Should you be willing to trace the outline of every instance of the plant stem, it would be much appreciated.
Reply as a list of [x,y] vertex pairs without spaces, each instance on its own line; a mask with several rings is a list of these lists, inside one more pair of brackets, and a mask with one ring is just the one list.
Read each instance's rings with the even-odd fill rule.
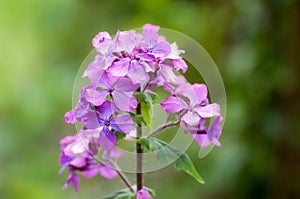
[[174,120],[176,121],[169,122],[162,125],[150,133],[147,137],[147,138],[152,137],[160,132],[165,129],[170,127],[175,126],[178,124],[179,124],[180,120]]
[[134,192],[135,194],[135,191],[127,178],[124,173],[118,170],[116,170],[119,176],[127,186],[133,194]]
[[[143,154],[143,150],[141,144],[137,141],[136,144],[137,161],[136,164],[136,177],[137,191],[141,190],[143,187],[143,179],[142,166]],[[139,123],[137,126],[137,140],[141,137],[142,137],[142,127]],[[141,115],[141,104],[139,103],[137,107],[136,112],[137,115]]]

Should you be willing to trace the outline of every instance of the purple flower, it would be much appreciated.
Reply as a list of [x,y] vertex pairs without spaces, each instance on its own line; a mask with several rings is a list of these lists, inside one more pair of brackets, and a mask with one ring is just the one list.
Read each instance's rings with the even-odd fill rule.
[[178,50],[178,47],[176,43],[174,41],[174,43],[170,45],[171,49],[171,50],[170,54],[165,58],[169,59],[174,69],[177,71],[181,69],[184,74],[187,71],[188,67],[187,65],[180,55],[181,53],[185,53],[184,52],[183,50]]
[[130,116],[124,115],[123,115],[112,117],[112,116],[116,111],[116,107],[114,103],[110,102],[104,102],[100,107],[99,105],[99,109],[93,112],[90,112],[85,115],[84,118],[83,122],[86,128],[91,129],[99,129],[101,130],[99,138],[99,144],[104,148],[109,150],[113,148],[116,142],[116,135],[110,131],[113,129],[116,131],[123,133],[128,133],[134,129],[134,123]]
[[75,173],[73,169],[70,169],[68,177],[66,182],[63,186],[63,189],[66,189],[70,184],[71,183],[72,183],[74,187],[74,191],[77,192],[78,192],[79,188],[78,184],[79,184],[80,179],[79,175]]
[[212,143],[217,146],[221,146],[221,144],[218,139],[221,136],[222,130],[220,122],[222,121],[222,117],[221,116],[217,116],[211,125],[208,129],[202,126],[201,128],[197,130],[195,136],[194,134],[194,138],[198,143],[201,147],[203,147],[207,146],[211,143]]
[[[137,106],[137,102],[133,95],[134,91],[140,86],[137,84],[133,84],[129,78],[119,78],[111,76],[105,71],[100,71],[99,73],[89,76],[91,82],[94,87],[88,87],[86,90],[86,94],[85,96],[88,102],[92,103],[96,106],[100,106],[106,99],[109,94],[114,101],[117,108],[123,111],[132,111]],[[97,88],[101,88],[103,90],[98,90]]]
[[151,199],[151,197],[147,189],[143,188],[141,190],[137,191],[136,195],[136,199]]
[[104,41],[111,40],[111,38],[108,32],[100,32],[93,38],[92,43],[93,47],[97,48],[96,49],[102,46],[101,45],[101,44],[104,45],[102,44],[106,42]]
[[[220,109],[219,105],[215,103],[211,104],[207,104],[207,90],[206,85],[202,84],[192,84],[186,83],[180,85],[175,91],[170,87],[167,88],[172,91],[174,96],[169,96],[161,103],[161,107],[168,113],[184,112],[181,119],[185,123],[189,125],[194,126],[200,122],[200,118],[207,118],[216,116],[220,115]],[[188,98],[188,103],[179,96],[181,95]]]
[[[90,143],[85,143],[90,141],[91,143],[95,135],[95,131],[91,130],[81,130],[78,135],[74,136],[67,136],[60,141],[61,147],[60,163],[62,167],[59,172],[60,175],[67,168],[69,168],[69,174],[66,182],[63,187],[63,189],[67,188],[72,182],[75,192],[79,191],[78,190],[78,185],[80,178],[76,171],[81,172],[82,176],[87,178],[91,178],[95,176],[100,173],[103,177],[111,179],[117,176],[117,172],[103,163],[99,163],[97,164],[96,160],[89,149]],[[109,151],[104,151],[103,156],[107,159],[112,158],[116,158],[120,157],[121,153],[115,150]]]
[[152,55],[156,58],[163,58],[167,56],[171,51],[171,49],[170,45],[166,42],[164,37],[158,35],[158,32],[160,27],[149,24],[145,24],[143,27],[143,39],[145,43],[145,44],[142,48],[148,55]]
[[92,107],[90,103],[86,100],[85,96],[86,94],[86,90],[91,88],[91,86],[87,86],[83,88],[79,97],[79,100],[75,108],[66,113],[65,114],[65,122],[68,123],[73,124],[77,121],[82,121],[82,116],[86,114],[87,112],[91,110]]

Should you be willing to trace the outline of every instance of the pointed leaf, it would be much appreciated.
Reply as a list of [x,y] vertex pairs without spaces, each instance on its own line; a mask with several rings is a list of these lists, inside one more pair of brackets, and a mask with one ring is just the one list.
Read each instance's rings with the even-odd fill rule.
[[175,169],[184,171],[185,172],[197,180],[198,182],[203,184],[204,182],[203,178],[200,176],[192,162],[190,158],[187,154],[176,148],[161,140],[154,138],[141,138],[139,142],[149,150],[152,151],[156,152],[156,157],[158,161],[165,163],[171,163],[173,160]]

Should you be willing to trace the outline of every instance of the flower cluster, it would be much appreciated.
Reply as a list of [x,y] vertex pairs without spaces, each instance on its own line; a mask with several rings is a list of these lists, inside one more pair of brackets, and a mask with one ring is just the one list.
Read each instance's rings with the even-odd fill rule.
[[[161,108],[170,114],[175,114],[181,126],[186,132],[191,133],[201,146],[206,146],[211,143],[220,146],[218,139],[221,134],[220,122],[222,119],[219,104],[210,104],[207,96],[208,92],[205,84],[189,84],[181,74],[187,72],[188,66],[180,55],[185,51],[179,50],[176,43],[169,44],[165,37],[158,35],[159,27],[147,23],[143,28],[143,32],[139,33],[135,31],[118,31],[113,38],[106,32],[99,32],[91,42],[97,53],[94,61],[90,63],[83,76],[89,78],[90,84],[82,88],[78,103],[75,108],[65,114],[65,122],[72,124],[79,122],[83,124],[82,130],[75,136],[68,136],[61,140],[61,155],[60,162],[63,166],[61,172],[68,166],[69,174],[65,187],[72,182],[77,192],[78,188],[79,175],[75,172],[80,172],[84,177],[91,178],[99,173],[106,178],[112,178],[116,176],[117,172],[103,163],[98,163],[95,158],[100,148],[104,150],[102,158],[118,158],[121,154],[115,148],[119,135],[125,135],[134,130],[137,123],[133,119],[132,115],[138,114],[136,110],[140,103],[136,97],[135,93],[153,93],[153,88],[161,87],[172,94],[161,103]],[[138,198],[150,198],[148,191],[143,189],[136,193]],[[206,118],[215,118],[209,128],[205,126]]]

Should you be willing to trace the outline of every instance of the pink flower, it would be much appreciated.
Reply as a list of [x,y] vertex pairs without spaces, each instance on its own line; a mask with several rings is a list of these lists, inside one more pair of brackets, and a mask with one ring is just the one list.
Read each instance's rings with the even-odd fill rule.
[[147,189],[143,188],[137,192],[136,195],[136,199],[151,199],[151,197]]

